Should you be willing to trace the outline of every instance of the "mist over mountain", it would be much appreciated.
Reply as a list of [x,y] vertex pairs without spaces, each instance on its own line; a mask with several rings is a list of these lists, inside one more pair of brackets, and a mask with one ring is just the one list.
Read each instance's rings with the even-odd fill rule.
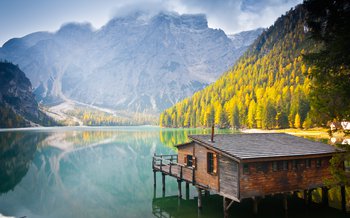
[[126,16],[114,18],[101,28],[96,30],[88,23],[70,23],[63,26],[55,33],[43,32],[36,32],[23,37],[9,40],[0,49],[0,59],[5,59],[18,64],[32,83],[37,100],[46,105],[54,105],[67,101],[72,101],[116,110],[151,113],[157,113],[201,89],[214,81],[233,64],[262,31],[261,29],[244,33],[251,37],[236,35],[228,37],[222,30],[214,29],[208,27],[205,15],[181,15],[169,12],[161,12],[152,16],[142,12],[136,12]]

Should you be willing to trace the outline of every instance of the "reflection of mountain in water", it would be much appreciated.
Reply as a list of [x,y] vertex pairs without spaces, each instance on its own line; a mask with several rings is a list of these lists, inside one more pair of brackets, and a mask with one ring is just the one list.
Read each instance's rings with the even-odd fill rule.
[[36,149],[36,142],[42,140],[44,136],[42,134],[38,134],[34,135],[22,132],[16,132],[8,133],[4,132],[0,134],[0,182],[0,193],[5,193],[14,188],[22,179],[26,174],[28,170],[35,153]]
[[[153,177],[151,172],[151,161],[154,153],[169,153],[169,148],[163,146],[159,139],[159,129],[138,129],[134,128],[130,130],[104,129],[76,129],[65,131],[58,128],[53,131],[46,132],[46,137],[41,140],[27,140],[33,145],[37,145],[38,149],[26,153],[34,160],[20,165],[25,171],[19,180],[10,187],[14,190],[0,199],[0,211],[16,211],[8,214],[15,216],[40,217],[97,217],[103,215],[103,217],[116,217],[117,212],[122,210],[123,217],[142,217],[145,213],[149,215],[149,204],[144,204],[151,201],[152,189]],[[18,168],[13,167],[14,174],[19,172]],[[32,133],[33,138],[39,132]],[[16,131],[8,134],[17,135]],[[134,204],[139,206],[136,207],[129,206]],[[4,138],[4,143],[9,140]],[[30,147],[26,144],[26,149]]]

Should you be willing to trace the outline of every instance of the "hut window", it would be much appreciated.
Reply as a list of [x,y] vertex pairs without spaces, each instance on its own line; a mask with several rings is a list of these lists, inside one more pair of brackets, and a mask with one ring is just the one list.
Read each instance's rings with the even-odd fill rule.
[[243,164],[243,174],[249,174],[249,165],[247,164]]
[[256,167],[257,171],[264,172],[266,172],[264,173],[268,172],[268,164],[266,163],[256,163]]
[[208,152],[207,155],[207,172],[211,174],[216,174],[217,172],[217,155],[211,152]]
[[276,161],[272,162],[272,169],[273,171],[277,171],[278,169],[278,165]]
[[292,167],[295,171],[297,169],[298,165],[297,160],[292,160]]
[[321,167],[321,159],[316,159],[316,167],[319,168]]
[[282,164],[282,170],[288,170],[288,161],[283,161]]
[[310,159],[306,159],[305,162],[305,166],[306,168],[310,168],[311,166],[311,160]]
[[187,166],[192,167],[193,165],[193,156],[191,155],[187,155],[187,156],[186,160],[187,158],[186,164]]

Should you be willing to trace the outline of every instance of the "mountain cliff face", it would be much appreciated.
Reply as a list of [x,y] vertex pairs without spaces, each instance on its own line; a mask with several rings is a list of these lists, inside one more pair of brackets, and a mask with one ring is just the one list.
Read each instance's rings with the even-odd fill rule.
[[0,115],[1,113],[0,121],[0,127],[21,127],[39,125],[37,124],[45,125],[54,124],[50,123],[50,119],[38,109],[38,104],[36,101],[32,92],[32,88],[31,84],[29,80],[21,70],[16,66],[10,63],[4,62],[0,62]]
[[204,15],[180,15],[173,13],[160,13],[154,16],[139,12],[127,16],[114,18],[98,30],[94,30],[89,24],[81,24],[73,23],[62,26],[56,33],[39,32],[28,35],[22,38],[12,39],[5,43],[0,50],[0,58],[9,60],[19,65],[26,73],[33,85],[37,99],[44,104],[51,105],[70,100],[86,104],[118,110],[152,113],[156,113],[172,105],[215,81],[221,73],[229,68],[245,50],[245,45],[253,43],[254,37],[244,39],[241,46],[226,36],[222,30],[208,28],[207,21]]

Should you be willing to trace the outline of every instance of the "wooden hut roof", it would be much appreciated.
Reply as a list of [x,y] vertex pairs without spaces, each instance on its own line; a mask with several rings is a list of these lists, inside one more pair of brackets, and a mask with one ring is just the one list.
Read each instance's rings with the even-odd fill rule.
[[252,134],[216,134],[214,138],[214,142],[210,142],[210,135],[189,135],[189,138],[196,142],[204,145],[208,147],[212,147],[231,156],[242,160],[246,159],[269,158],[273,158],[295,156],[324,155],[343,151],[342,150],[327,144],[316,142],[303,138],[281,133],[254,133]]

